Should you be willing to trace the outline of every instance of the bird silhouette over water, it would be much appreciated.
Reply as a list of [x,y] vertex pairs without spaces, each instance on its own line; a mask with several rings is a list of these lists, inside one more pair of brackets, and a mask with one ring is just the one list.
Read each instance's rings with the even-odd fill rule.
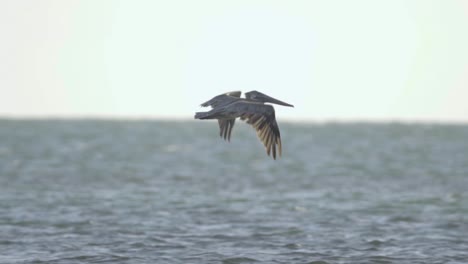
[[203,107],[211,106],[212,110],[205,112],[197,112],[194,119],[217,119],[219,124],[220,134],[225,140],[230,141],[232,131],[236,117],[249,123],[255,129],[259,138],[265,146],[267,155],[270,156],[270,152],[275,160],[277,152],[281,157],[282,148],[279,128],[275,116],[275,111],[273,106],[265,103],[271,103],[291,107],[295,106],[281,101],[264,94],[257,91],[252,91],[245,93],[245,98],[241,98],[241,91],[234,91],[216,96],[201,105]]

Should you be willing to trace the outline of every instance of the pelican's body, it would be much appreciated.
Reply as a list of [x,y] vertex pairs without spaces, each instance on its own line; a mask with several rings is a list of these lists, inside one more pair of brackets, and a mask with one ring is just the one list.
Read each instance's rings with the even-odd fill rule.
[[273,158],[276,159],[277,149],[280,156],[282,151],[280,133],[275,117],[275,112],[273,106],[264,103],[272,103],[292,107],[294,106],[268,96],[262,93],[255,91],[245,93],[245,98],[241,98],[241,91],[235,91],[219,95],[204,103],[200,106],[211,106],[212,110],[205,112],[197,112],[194,119],[217,119],[220,127],[220,136],[229,141],[231,136],[232,129],[237,118],[244,120],[255,128],[258,136],[265,146],[268,155],[272,154]]

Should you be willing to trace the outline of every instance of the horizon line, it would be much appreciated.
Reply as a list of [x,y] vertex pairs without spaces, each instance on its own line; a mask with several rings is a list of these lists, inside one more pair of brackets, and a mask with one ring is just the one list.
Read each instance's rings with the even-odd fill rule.
[[[82,115],[58,115],[54,114],[48,115],[16,115],[0,114],[0,120],[14,120],[23,121],[48,120],[86,120],[119,121],[194,121],[196,120],[188,116],[164,116],[142,115],[108,115],[104,114],[98,115],[94,114]],[[412,118],[374,118],[368,117],[358,118],[346,117],[312,118],[278,118],[276,119],[286,123],[309,123],[313,124],[334,123],[375,123],[379,124],[390,123],[415,124],[444,124],[448,125],[452,124],[457,125],[468,125],[468,120],[454,119],[419,118],[416,117]]]

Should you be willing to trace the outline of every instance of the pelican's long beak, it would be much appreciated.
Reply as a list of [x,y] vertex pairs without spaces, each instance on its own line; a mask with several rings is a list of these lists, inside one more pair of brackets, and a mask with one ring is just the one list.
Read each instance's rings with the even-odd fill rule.
[[286,103],[282,101],[276,99],[272,97],[268,96],[264,94],[262,94],[262,100],[265,102],[267,102],[280,105],[291,107],[295,107],[293,105]]

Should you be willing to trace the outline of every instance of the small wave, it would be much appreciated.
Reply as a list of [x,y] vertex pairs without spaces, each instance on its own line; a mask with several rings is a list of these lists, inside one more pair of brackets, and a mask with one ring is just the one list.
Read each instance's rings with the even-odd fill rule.
[[245,257],[230,257],[232,258],[227,258],[222,260],[222,263],[225,264],[232,264],[247,263],[258,262],[259,260],[251,258]]
[[329,262],[323,261],[321,260],[316,261],[309,262],[306,264],[329,264]]
[[64,261],[70,263],[74,261],[84,262],[89,263],[103,263],[105,262],[116,263],[120,261],[127,261],[131,259],[130,257],[123,256],[112,254],[101,254],[99,255],[82,255],[70,257],[65,257],[57,258],[49,260],[36,260],[35,263],[64,263]]

